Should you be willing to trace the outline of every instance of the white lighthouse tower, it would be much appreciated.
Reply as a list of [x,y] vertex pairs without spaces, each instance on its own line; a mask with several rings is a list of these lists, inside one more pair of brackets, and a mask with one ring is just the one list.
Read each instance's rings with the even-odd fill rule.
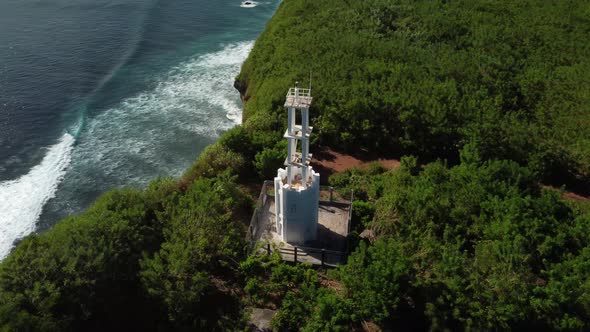
[[[275,196],[275,209],[277,232],[284,242],[288,243],[301,244],[315,239],[317,230],[319,203],[320,175],[313,170],[309,164],[312,156],[309,152],[309,139],[313,128],[309,126],[309,108],[312,102],[311,89],[299,88],[297,82],[295,87],[288,90],[285,105],[288,111],[288,127],[284,135],[288,142],[287,157],[284,163],[286,169],[280,168],[274,180]],[[298,113],[300,114],[301,123],[297,123]]]

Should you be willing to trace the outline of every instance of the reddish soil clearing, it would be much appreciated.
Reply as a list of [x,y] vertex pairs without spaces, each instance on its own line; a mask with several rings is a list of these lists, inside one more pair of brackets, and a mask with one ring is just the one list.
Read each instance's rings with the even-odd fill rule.
[[[362,153],[353,155],[339,152],[325,146],[317,148],[317,152],[315,153],[311,163],[315,170],[320,172],[323,175],[328,175],[323,179],[332,174],[344,171],[351,168],[362,168],[367,167],[370,163],[377,162],[386,169],[394,169],[399,167],[400,163],[399,159],[391,158],[373,158],[362,154]],[[569,191],[565,191],[561,193],[565,199],[588,203],[590,204],[590,197],[584,196]],[[547,185],[543,185],[544,188],[560,191],[559,189]]]
[[566,198],[572,200],[574,200],[583,202],[590,203],[590,199],[589,197],[585,197],[571,192],[564,192],[563,195]]
[[542,185],[543,188],[556,191],[561,192],[564,199],[570,200],[587,203],[590,203],[590,197],[583,196],[569,191],[561,191],[560,189],[550,186],[546,185]]
[[314,168],[322,174],[331,175],[331,174],[341,172],[351,168],[362,168],[373,162],[377,162],[386,169],[393,169],[399,167],[400,163],[398,159],[393,159],[373,158],[361,155],[355,155],[347,154],[335,151],[327,147],[320,147],[314,155],[314,157],[311,163]]

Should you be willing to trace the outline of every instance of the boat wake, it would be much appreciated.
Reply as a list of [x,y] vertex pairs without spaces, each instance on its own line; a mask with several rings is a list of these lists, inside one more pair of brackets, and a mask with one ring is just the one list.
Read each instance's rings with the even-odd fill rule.
[[47,152],[41,163],[34,167],[26,174],[15,180],[0,182],[0,259],[4,259],[10,251],[15,241],[29,234],[34,231],[36,222],[41,214],[43,207],[48,200],[54,197],[58,186],[63,178],[70,163],[72,150],[75,141],[73,136],[66,132],[57,143],[49,147]]

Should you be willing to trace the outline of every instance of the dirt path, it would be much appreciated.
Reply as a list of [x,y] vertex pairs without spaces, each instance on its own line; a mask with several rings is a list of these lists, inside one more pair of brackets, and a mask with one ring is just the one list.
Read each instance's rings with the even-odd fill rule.
[[543,188],[556,191],[561,193],[563,198],[569,200],[577,201],[579,202],[590,203],[590,197],[585,196],[568,191],[563,191],[559,189],[552,186],[546,185],[542,185]]

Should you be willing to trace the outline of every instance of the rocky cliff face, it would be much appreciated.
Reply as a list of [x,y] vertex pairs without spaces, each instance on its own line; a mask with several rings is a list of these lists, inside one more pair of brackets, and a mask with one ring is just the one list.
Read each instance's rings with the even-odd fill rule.
[[244,114],[245,114],[244,109],[245,111],[245,103],[248,99],[246,95],[247,87],[247,82],[243,81],[238,78],[234,81],[234,88],[240,92],[240,96],[242,103],[242,119],[241,123],[242,123],[246,120]]

